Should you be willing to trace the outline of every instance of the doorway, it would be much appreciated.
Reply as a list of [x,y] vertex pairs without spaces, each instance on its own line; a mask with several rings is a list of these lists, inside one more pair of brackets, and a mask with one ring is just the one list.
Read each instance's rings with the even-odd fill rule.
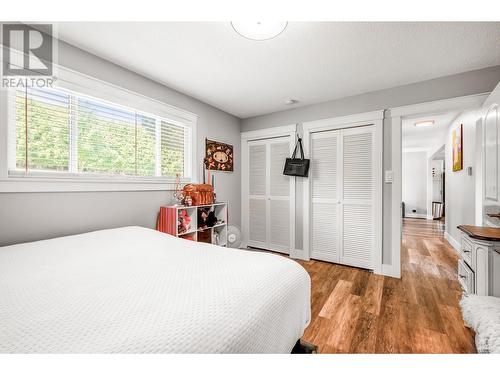
[[[413,122],[414,130],[419,127],[414,124],[430,116],[447,114],[452,112],[466,114],[456,119],[458,127],[458,122],[467,122],[468,140],[474,140],[474,124],[480,116],[479,111],[488,94],[480,94],[406,106],[391,109],[391,166],[393,177],[391,189],[391,207],[390,224],[391,228],[390,243],[390,266],[385,267],[386,260],[384,260],[385,274],[395,277],[401,277],[401,255],[403,184],[403,173],[409,173],[403,170],[403,122]],[[450,190],[443,189],[445,225],[445,237],[453,247],[458,248],[459,244],[449,232],[457,231],[455,222],[449,222],[450,199],[456,203],[456,197],[449,197]],[[468,198],[460,200],[461,205],[453,205],[454,212],[470,214],[474,217],[474,202],[474,195]],[[462,186],[467,189],[474,188],[474,177],[467,163],[460,172],[451,177],[459,177],[464,180]],[[452,154],[449,143],[452,135],[448,134],[445,144],[445,164],[446,172],[444,181],[445,187],[448,183],[452,166],[447,162]],[[435,151],[442,147],[442,141],[436,142],[434,138],[429,137],[426,142],[436,144]],[[470,144],[465,146],[469,150],[467,155],[474,155],[474,146]],[[429,212],[429,218],[432,218],[432,209],[425,209],[425,215]],[[464,189],[454,189],[462,194]],[[410,213],[414,213],[415,208],[412,208]],[[461,220],[460,224],[466,223]],[[424,151],[415,149],[413,151]],[[470,162],[470,166],[475,165]]]
[[434,154],[430,156],[428,167],[430,171],[430,177],[428,185],[429,189],[428,194],[428,209],[431,214],[430,218],[437,222],[438,226],[441,225],[440,229],[444,230],[445,214],[446,186],[445,145],[441,146]]

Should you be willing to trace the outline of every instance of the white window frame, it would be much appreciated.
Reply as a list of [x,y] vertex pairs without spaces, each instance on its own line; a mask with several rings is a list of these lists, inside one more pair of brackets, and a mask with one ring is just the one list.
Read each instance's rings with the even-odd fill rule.
[[[80,191],[156,191],[173,190],[175,186],[175,177],[123,176],[117,176],[100,174],[74,173],[74,168],[66,172],[32,171],[28,173],[9,173],[9,163],[16,162],[12,160],[15,151],[9,145],[9,137],[16,136],[9,133],[10,126],[8,118],[12,118],[9,106],[9,90],[3,89],[0,93],[0,192],[57,192]],[[172,124],[184,126],[188,129],[185,145],[189,151],[184,160],[184,169],[187,175],[181,179],[181,183],[196,182],[198,177],[197,163],[195,163],[197,150],[196,133],[198,116],[192,113],[120,87],[71,70],[58,65],[57,70],[58,74],[56,87],[82,94],[94,98],[130,108],[140,112],[155,115]]]

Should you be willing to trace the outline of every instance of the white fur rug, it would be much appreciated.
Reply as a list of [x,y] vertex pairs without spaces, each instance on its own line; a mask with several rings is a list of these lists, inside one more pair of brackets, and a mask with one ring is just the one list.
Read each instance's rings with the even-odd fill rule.
[[487,296],[468,295],[470,296],[464,296],[460,302],[464,319],[468,326],[472,328],[476,332],[476,336],[475,340],[478,353],[500,353],[500,298]]

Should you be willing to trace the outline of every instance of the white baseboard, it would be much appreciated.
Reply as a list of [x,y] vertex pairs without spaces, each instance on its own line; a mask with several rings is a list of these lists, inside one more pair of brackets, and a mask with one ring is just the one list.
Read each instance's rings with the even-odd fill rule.
[[460,243],[453,238],[449,233],[445,232],[444,233],[444,237],[455,250],[459,253],[460,253]]
[[428,220],[434,220],[434,217],[431,215],[427,215],[426,218]]
[[[406,213],[405,216],[407,218],[413,218],[426,219],[429,217],[425,214],[408,213]],[[431,218],[432,220],[432,217]]]
[[290,258],[304,260],[310,260],[310,258],[305,256],[304,251],[301,249],[292,249],[290,253]]

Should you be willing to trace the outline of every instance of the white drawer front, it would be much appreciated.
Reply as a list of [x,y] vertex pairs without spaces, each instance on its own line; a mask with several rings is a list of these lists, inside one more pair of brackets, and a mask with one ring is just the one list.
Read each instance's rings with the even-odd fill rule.
[[462,236],[460,254],[461,252],[461,256],[469,266],[473,269],[472,254],[473,248],[473,244],[468,240],[466,236]]
[[474,273],[470,267],[461,259],[460,259],[458,263],[458,276],[459,282],[462,288],[466,294],[475,294],[474,285]]

